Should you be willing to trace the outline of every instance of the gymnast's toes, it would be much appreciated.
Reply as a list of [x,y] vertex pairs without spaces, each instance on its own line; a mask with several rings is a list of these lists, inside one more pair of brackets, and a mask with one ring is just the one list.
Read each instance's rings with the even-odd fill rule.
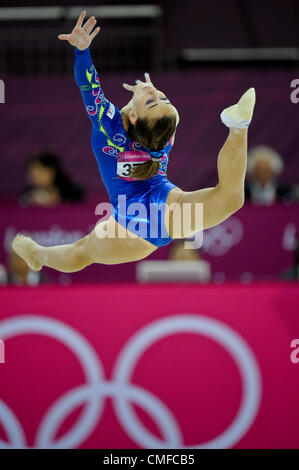
[[250,88],[242,95],[238,103],[223,110],[220,117],[223,123],[229,128],[234,127],[243,129],[248,127],[251,121],[255,104],[255,88]]
[[38,271],[42,268],[42,264],[39,260],[38,253],[38,245],[30,238],[18,233],[14,239],[12,243],[12,247],[15,252],[26,262],[29,268],[33,271]]

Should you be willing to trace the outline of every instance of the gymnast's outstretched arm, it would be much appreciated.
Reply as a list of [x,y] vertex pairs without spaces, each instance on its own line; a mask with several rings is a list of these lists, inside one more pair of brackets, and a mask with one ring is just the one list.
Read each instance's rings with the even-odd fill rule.
[[101,116],[107,103],[107,101],[101,88],[98,74],[92,61],[89,46],[94,38],[100,30],[100,26],[92,31],[97,21],[94,16],[90,17],[83,26],[83,20],[87,12],[83,11],[80,15],[76,24],[73,30],[70,34],[61,34],[57,36],[61,40],[67,40],[74,48],[75,59],[74,64],[74,72],[75,80],[80,90],[87,114],[93,126],[97,130],[101,130]]
[[74,67],[74,72],[75,80],[80,90],[87,114],[93,126],[97,130],[101,130],[101,117],[104,111],[106,104],[106,99],[100,84],[99,77],[94,65],[93,66],[89,48],[80,51],[77,47],[74,47],[75,56]]

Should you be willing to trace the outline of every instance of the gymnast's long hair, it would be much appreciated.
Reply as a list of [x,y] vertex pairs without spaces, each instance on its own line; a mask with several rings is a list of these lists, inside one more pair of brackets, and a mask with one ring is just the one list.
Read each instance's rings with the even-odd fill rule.
[[[154,121],[147,118],[138,118],[134,126],[129,120],[127,134],[131,140],[137,142],[150,151],[158,151],[163,149],[168,143],[175,131],[176,127],[176,116],[162,116],[164,117],[154,120]],[[133,169],[131,176],[144,179],[154,176],[159,171],[160,162],[151,160],[144,163]]]

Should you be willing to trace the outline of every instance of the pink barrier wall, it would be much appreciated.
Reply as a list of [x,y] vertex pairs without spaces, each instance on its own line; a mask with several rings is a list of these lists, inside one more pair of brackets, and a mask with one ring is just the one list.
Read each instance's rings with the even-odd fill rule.
[[5,363],[0,365],[0,439],[0,447],[13,446],[102,448],[177,447],[190,446],[248,448],[299,448],[299,353],[290,343],[299,336],[299,292],[296,284],[264,284],[245,286],[231,283],[221,286],[151,286],[137,287],[133,284],[117,285],[89,285],[73,287],[2,288],[0,299],[0,337],[5,343]]

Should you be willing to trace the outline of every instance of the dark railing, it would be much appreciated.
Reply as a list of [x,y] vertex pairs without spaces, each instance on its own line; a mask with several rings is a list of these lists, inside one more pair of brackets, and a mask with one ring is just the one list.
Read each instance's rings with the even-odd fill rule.
[[68,8],[56,7],[20,8],[16,9],[8,8],[0,8],[0,73],[18,75],[60,75],[72,73],[73,63],[73,49],[57,38],[58,34],[71,31],[79,14],[83,9],[87,11],[88,16],[95,15],[101,28],[99,35],[92,45],[94,55],[101,58],[101,65],[106,71],[127,70],[161,70],[163,59],[162,12],[161,8],[153,5],[104,7],[88,6]]

